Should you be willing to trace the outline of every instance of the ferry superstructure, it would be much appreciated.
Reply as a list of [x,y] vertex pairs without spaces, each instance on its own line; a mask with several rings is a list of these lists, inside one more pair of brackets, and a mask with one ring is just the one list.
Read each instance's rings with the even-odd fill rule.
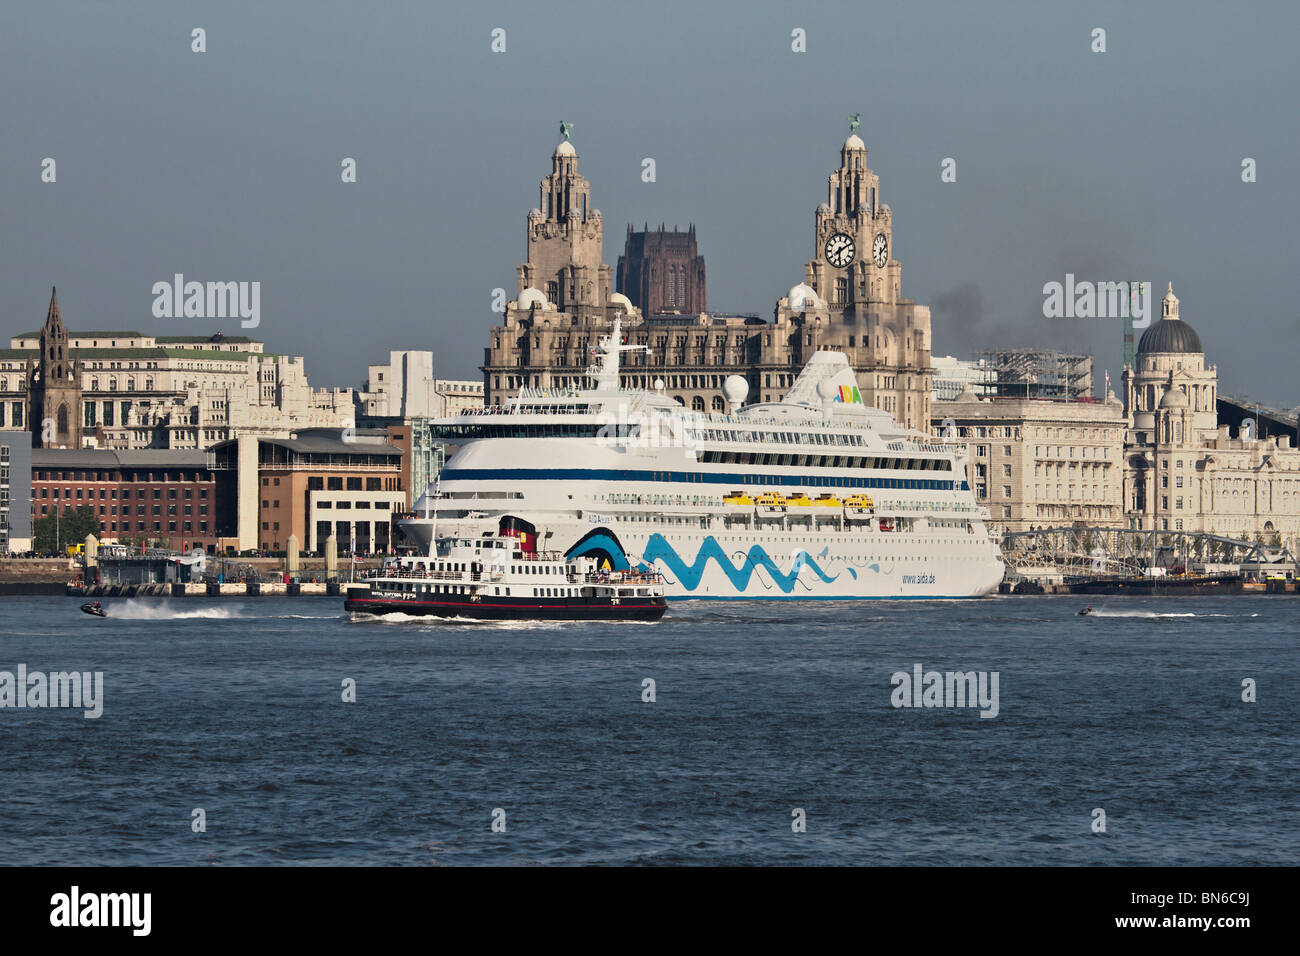
[[662,581],[652,572],[600,570],[593,557],[567,557],[535,550],[528,535],[520,533],[437,539],[435,554],[395,556],[348,586],[344,609],[353,616],[401,614],[481,620],[616,621],[658,621],[666,608]]
[[594,559],[611,570],[657,570],[666,582],[668,598],[742,599],[969,598],[990,594],[1004,577],[1000,549],[989,533],[987,513],[972,496],[959,446],[906,430],[884,412],[864,405],[848,360],[840,351],[815,352],[782,402],[743,405],[748,383],[737,375],[725,382],[730,413],[694,413],[658,391],[619,388],[620,353],[641,347],[622,344],[618,321],[611,335],[601,337],[590,389],[524,389],[508,403],[436,421],[437,439],[460,447],[401,528],[425,550],[436,536],[473,537],[504,532],[536,536],[535,547]]

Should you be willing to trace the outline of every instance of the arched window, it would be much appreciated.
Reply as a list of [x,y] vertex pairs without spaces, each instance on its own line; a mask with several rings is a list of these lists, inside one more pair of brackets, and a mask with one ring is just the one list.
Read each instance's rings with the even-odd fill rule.
[[723,398],[720,396],[714,396],[712,400],[712,409],[716,412],[721,412],[725,410],[725,404]]
[[68,409],[66,404],[60,404],[57,414],[57,432],[60,436],[67,435],[69,431],[69,424]]
[[697,395],[693,397],[691,406],[693,411],[703,412],[705,409],[705,404],[704,400],[701,396]]

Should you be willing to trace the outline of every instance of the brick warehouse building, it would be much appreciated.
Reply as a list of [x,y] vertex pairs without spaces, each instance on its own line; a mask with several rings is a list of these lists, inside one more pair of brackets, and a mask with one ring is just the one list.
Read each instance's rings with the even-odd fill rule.
[[215,550],[221,538],[233,532],[233,509],[221,498],[220,489],[229,482],[219,481],[214,456],[205,452],[158,450],[120,451],[83,449],[33,449],[32,454],[32,517],[38,519],[86,505],[92,508],[101,525],[100,539],[108,542],[144,539],[175,550],[188,550],[198,545]]

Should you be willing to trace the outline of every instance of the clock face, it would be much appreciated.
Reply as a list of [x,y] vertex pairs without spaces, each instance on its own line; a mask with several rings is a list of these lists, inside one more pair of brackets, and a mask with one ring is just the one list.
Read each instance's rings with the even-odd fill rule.
[[836,233],[828,239],[825,248],[826,259],[832,265],[838,268],[846,267],[853,261],[855,254],[855,245],[851,237],[843,233]]
[[879,268],[883,268],[888,262],[888,244],[886,238],[882,232],[875,237],[872,248],[873,256],[873,260]]

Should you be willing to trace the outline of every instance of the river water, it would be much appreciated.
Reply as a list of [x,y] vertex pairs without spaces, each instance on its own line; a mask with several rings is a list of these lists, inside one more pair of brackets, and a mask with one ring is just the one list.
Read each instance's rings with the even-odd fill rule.
[[[675,602],[660,624],[509,625],[347,620],[337,598],[106,600],[108,619],[90,619],[71,598],[0,599],[0,672],[102,671],[102,716],[87,720],[83,708],[0,708],[0,844],[7,864],[1225,864],[1299,863],[1300,600],[1291,595],[1207,598],[1091,598],[1098,614],[1080,618],[1078,597],[1006,597],[964,602]],[[997,673],[996,717],[991,706],[894,707],[918,664],[923,672],[984,672],[988,704]],[[1243,681],[1254,682],[1256,702],[1243,701]]]

